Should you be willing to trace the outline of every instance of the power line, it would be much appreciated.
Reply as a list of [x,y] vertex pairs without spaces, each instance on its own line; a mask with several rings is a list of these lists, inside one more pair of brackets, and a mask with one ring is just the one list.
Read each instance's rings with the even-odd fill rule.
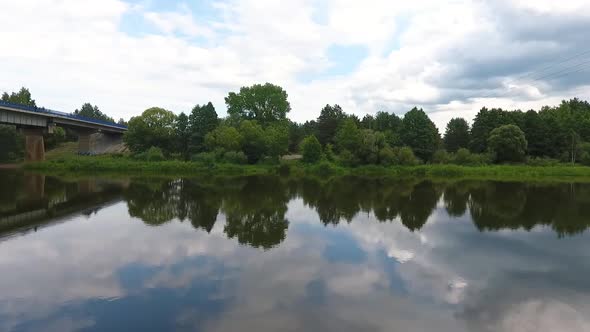
[[[536,82],[554,76],[553,78],[564,76],[570,73],[569,71],[576,68],[583,66],[590,63],[590,61],[585,61],[583,62],[574,64],[573,66],[568,66],[560,70],[532,78],[531,82]],[[566,59],[556,63],[550,66],[544,67],[545,69],[538,72],[532,72],[522,76],[518,78],[512,79],[507,82],[509,84],[518,82],[519,79],[521,80],[529,76],[534,76],[540,74],[547,69],[551,67],[555,67],[555,65],[568,62],[582,55],[586,54],[590,54],[590,50],[588,50]],[[505,89],[502,87],[491,89],[487,94],[474,98],[487,98],[493,95],[493,91]],[[576,72],[583,70],[585,68],[581,68],[581,70],[576,70],[571,73]]]

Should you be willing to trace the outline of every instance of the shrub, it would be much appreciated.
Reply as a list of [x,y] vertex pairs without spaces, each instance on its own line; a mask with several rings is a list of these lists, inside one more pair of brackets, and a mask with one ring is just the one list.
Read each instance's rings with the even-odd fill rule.
[[413,152],[411,148],[407,147],[404,147],[397,149],[396,153],[397,157],[397,161],[399,165],[406,166],[411,166],[418,165],[420,162],[416,157]]
[[318,162],[321,158],[322,153],[322,149],[321,145],[318,140],[313,134],[304,138],[301,144],[301,148],[302,156],[303,161],[307,163],[314,163]]
[[165,158],[161,149],[157,147],[152,147],[150,148],[146,151],[139,153],[134,156],[134,158],[140,160],[153,162],[156,161],[161,161],[165,160]]
[[494,153],[497,161],[500,162],[519,162],[524,160],[525,155],[527,148],[527,142],[523,131],[517,125],[503,125],[491,131],[490,135],[488,139],[488,144],[490,151]]
[[280,176],[287,176],[290,174],[291,170],[291,165],[286,162],[281,162],[279,167],[278,167],[277,171]]
[[387,145],[379,151],[379,158],[380,164],[387,166],[391,166],[392,165],[397,164],[397,157],[393,149]]
[[221,148],[227,150],[233,151],[239,149],[241,144],[242,138],[240,134],[236,128],[225,126],[223,125],[218,127],[212,131],[206,134],[205,139],[205,144],[208,149],[216,149]]
[[473,157],[470,151],[465,148],[460,148],[454,155],[454,163],[458,165],[468,165],[473,163]]
[[243,152],[239,151],[229,151],[224,153],[223,154],[221,160],[223,162],[233,164],[241,164],[239,165],[247,164],[247,160],[248,161],[246,156]]
[[332,163],[326,161],[322,161],[314,167],[313,171],[317,174],[324,177],[334,174],[336,171],[336,169]]
[[170,153],[169,155],[169,159],[176,160],[184,160],[184,159],[181,153]]
[[432,157],[432,163],[435,164],[447,164],[449,163],[451,159],[451,155],[446,151],[441,149],[436,151],[435,152]]
[[334,162],[336,158],[335,154],[333,150],[333,145],[329,143],[325,146],[324,151],[325,159],[331,162]]
[[560,164],[560,160],[544,157],[532,157],[534,158],[529,158],[527,161],[527,165],[532,166],[541,166],[545,167],[550,166],[556,166]]
[[586,166],[590,166],[590,142],[584,142],[579,144],[578,148],[579,152],[579,156],[578,158],[581,164],[585,165]]
[[350,167],[354,167],[358,166],[360,162],[358,158],[351,152],[348,150],[342,150],[339,156],[339,161],[341,165]]
[[193,155],[191,159],[192,161],[202,163],[207,165],[211,165],[215,163],[216,157],[214,152],[204,152]]

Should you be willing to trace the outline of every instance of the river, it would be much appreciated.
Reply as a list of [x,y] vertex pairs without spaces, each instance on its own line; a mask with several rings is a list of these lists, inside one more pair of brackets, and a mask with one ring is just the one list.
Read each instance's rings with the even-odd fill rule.
[[406,332],[515,331],[590,331],[590,224],[590,185],[581,183],[401,180],[346,177],[327,179],[295,179],[267,176],[235,178],[79,177],[65,178],[0,169],[0,331],[402,331]]

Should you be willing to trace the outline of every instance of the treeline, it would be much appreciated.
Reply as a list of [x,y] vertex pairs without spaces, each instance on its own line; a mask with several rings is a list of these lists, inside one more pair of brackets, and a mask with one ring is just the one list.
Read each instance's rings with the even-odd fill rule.
[[[291,109],[286,90],[278,86],[267,83],[242,88],[237,92],[230,92],[225,99],[228,116],[220,118],[212,103],[197,105],[187,114],[174,112],[158,107],[147,109],[139,116],[131,118],[124,139],[136,159],[151,161],[170,159],[190,160],[207,163],[233,163],[237,164],[276,163],[283,156],[301,154],[305,163],[316,163],[322,161],[334,162],[344,166],[375,165],[416,165],[422,163],[434,163],[468,165],[479,165],[491,163],[527,163],[535,165],[548,165],[567,162],[590,165],[590,103],[576,99],[562,102],[559,106],[526,111],[481,108],[471,126],[464,118],[452,118],[442,135],[423,109],[414,108],[400,117],[393,113],[381,111],[373,115],[365,115],[362,119],[353,114],[348,114],[338,105],[326,105],[315,120],[299,123],[289,120],[287,116]],[[22,152],[22,140],[14,130],[6,135],[6,129],[0,128],[0,144],[17,147],[12,152],[9,148],[12,158]],[[2,100],[36,106],[29,92],[24,88],[16,94],[3,93]],[[97,107],[87,103],[73,113],[80,115],[110,121],[114,120],[100,111]],[[63,139],[76,139],[66,132]],[[6,158],[7,151],[0,158]]]
[[324,160],[350,166],[374,164],[386,165],[414,165],[422,163],[451,163],[463,165],[478,165],[492,163],[515,163],[526,162],[538,165],[547,165],[563,162],[590,164],[590,103],[576,99],[564,101],[557,107],[544,107],[538,111],[512,111],[482,108],[474,119],[472,127],[464,118],[454,118],[449,122],[443,136],[422,109],[414,108],[400,118],[395,114],[381,111],[361,118],[345,113],[339,105],[325,105],[317,119],[300,124],[289,120],[286,116],[291,109],[286,93],[281,87],[268,83],[241,88],[239,92],[231,92],[225,99],[229,116],[220,119],[212,103],[195,106],[189,115],[182,113],[177,116],[172,112],[161,108],[150,108],[140,116],[131,119],[125,139],[132,152],[140,159],[155,160],[170,158],[209,162],[244,163],[277,162],[282,155],[300,153],[304,162],[315,163]]

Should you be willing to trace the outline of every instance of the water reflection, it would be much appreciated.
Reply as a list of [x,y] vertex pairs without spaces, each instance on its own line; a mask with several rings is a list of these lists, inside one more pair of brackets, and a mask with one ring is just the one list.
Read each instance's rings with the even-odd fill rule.
[[[2,218],[42,209],[56,211],[17,228],[47,225],[39,231],[0,240],[0,331],[157,331],[168,330],[191,331],[453,331],[590,331],[590,255],[589,234],[583,232],[588,226],[589,188],[587,184],[510,183],[469,181],[439,182],[417,180],[365,179],[350,177],[324,180],[271,177],[249,177],[233,179],[176,179],[136,178],[129,180],[75,179],[70,181],[24,174],[0,175],[1,181],[19,189],[0,188]],[[7,226],[2,233],[15,231]]]
[[87,215],[95,213],[102,208],[120,200],[123,192],[127,185],[128,181],[118,181],[90,178],[79,179],[70,181],[63,181],[54,177],[50,177],[40,174],[14,172],[0,172],[0,178],[3,185],[0,190],[0,236],[6,236],[18,232],[36,231],[38,227],[64,220],[69,215],[81,213]]
[[351,222],[360,214],[371,214],[380,222],[401,222],[409,231],[420,231],[441,201],[449,217],[458,218],[469,216],[479,231],[496,231],[504,229],[531,229],[543,225],[551,226],[559,236],[573,235],[585,231],[590,225],[590,185],[562,183],[534,183],[474,181],[434,182],[427,180],[401,180],[349,177],[334,178],[326,181],[312,178],[294,180],[273,176],[257,176],[228,179],[182,179],[138,178],[130,180],[109,180],[85,179],[65,181],[43,175],[3,172],[2,177],[4,185],[0,193],[0,231],[39,222],[65,214],[84,210],[88,215],[94,208],[122,199],[127,203],[129,215],[140,219],[147,225],[157,226],[176,220],[181,222],[188,221],[196,228],[210,233],[222,213],[225,222],[224,231],[228,237],[237,239],[239,243],[266,249],[272,248],[284,240],[289,223],[285,216],[290,201],[301,198],[305,204],[315,210],[320,221],[325,225],[337,225],[341,222]]
[[573,235],[584,231],[590,224],[590,186],[582,184],[559,184],[463,181],[434,183],[428,180],[400,180],[346,177],[336,178],[325,181],[314,179],[291,180],[272,176],[254,177],[208,182],[192,179],[133,181],[124,195],[129,207],[129,215],[142,219],[148,225],[159,225],[176,219],[180,221],[188,220],[196,228],[210,232],[221,213],[226,221],[225,232],[229,238],[237,238],[240,243],[267,249],[279,244],[284,238],[289,223],[285,216],[289,201],[301,198],[305,204],[315,210],[320,221],[325,225],[337,225],[341,222],[351,222],[360,214],[372,214],[379,222],[401,222],[409,231],[419,231],[426,223],[441,200],[449,217],[460,218],[468,215],[479,231],[492,231],[521,228],[530,230],[537,226],[546,225],[551,226],[559,236]]

